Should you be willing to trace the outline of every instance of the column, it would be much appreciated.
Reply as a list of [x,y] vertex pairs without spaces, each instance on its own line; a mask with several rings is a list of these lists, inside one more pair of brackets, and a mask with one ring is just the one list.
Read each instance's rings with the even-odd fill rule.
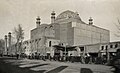
[[5,49],[4,54],[7,55],[7,35],[5,35]]
[[8,50],[8,54],[12,53],[11,46],[11,32],[9,32],[8,35],[8,48],[9,46]]

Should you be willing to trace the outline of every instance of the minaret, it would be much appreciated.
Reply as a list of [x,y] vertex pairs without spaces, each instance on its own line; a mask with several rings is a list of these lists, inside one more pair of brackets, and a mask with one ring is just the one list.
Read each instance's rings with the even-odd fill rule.
[[55,21],[55,11],[52,11],[51,16],[51,23],[54,23]]
[[7,35],[5,35],[5,53],[4,51],[5,55],[9,54],[7,52]]
[[89,20],[89,25],[92,25],[93,24],[93,20],[91,16]]
[[10,54],[11,46],[11,32],[9,32],[8,35],[8,45],[9,49],[8,50]]
[[41,22],[39,21],[41,20],[39,16],[36,18],[36,27],[38,28],[39,27]]

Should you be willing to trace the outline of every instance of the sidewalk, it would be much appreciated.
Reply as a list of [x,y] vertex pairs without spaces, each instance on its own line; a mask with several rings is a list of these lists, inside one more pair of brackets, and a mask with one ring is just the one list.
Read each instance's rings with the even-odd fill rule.
[[[37,62],[44,63],[48,63],[55,66],[68,66],[68,68],[64,70],[63,69],[63,73],[67,73],[66,72],[69,73],[67,72],[68,70],[67,69],[74,71],[72,70],[76,71],[80,71],[80,68],[88,68],[92,70],[92,71],[99,72],[112,73],[110,70],[110,68],[112,67],[103,65],[89,64],[82,64],[79,62],[73,62],[75,63],[68,62],[64,62],[52,61],[46,60],[48,61],[38,60],[33,60],[25,59],[26,61]],[[65,72],[64,72],[64,71],[65,71]]]
[[37,60],[31,59],[33,60],[27,59],[23,59],[19,60],[13,59],[14,60],[9,59],[7,60],[5,60],[5,62],[10,63],[13,65],[20,67],[18,68],[26,69],[41,73],[59,73],[57,72],[62,73],[80,73],[81,68],[85,68],[90,69],[94,72],[92,73],[112,73],[110,70],[111,67],[109,66],[99,65],[87,64],[83,64],[75,62],[73,63],[69,62],[65,62],[51,61],[47,60],[45,61],[41,60]]

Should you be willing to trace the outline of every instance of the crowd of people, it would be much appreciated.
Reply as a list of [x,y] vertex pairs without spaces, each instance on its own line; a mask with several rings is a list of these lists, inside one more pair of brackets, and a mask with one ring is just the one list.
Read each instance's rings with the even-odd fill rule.
[[53,61],[66,62],[73,62],[71,63],[75,62],[79,62],[83,64],[104,64],[108,61],[107,60],[105,56],[101,57],[93,57],[89,55],[89,57],[86,53],[85,56],[75,56],[69,55],[71,56],[64,55],[62,56],[58,55],[54,55],[52,58],[50,55],[44,56],[46,55],[40,55],[42,54],[35,52],[37,53],[32,53],[29,55],[27,55],[23,53],[19,55],[18,53],[16,56],[17,59],[22,58],[34,59],[39,60],[44,60],[44,61],[48,60]]
[[[83,64],[106,64],[108,62],[106,56],[102,55],[104,56],[94,57],[90,55],[85,54],[84,56],[75,56],[69,55],[71,56],[65,55],[62,56],[58,55],[54,55],[52,58],[49,53],[49,55],[41,55],[40,53],[34,52],[36,53],[32,53],[29,55],[27,55],[24,53],[13,55],[10,56],[12,57],[16,57],[18,59],[23,58],[34,59],[47,61],[46,60],[54,61],[65,62],[65,61],[68,62],[73,62],[71,63],[75,62],[79,62]],[[112,63],[111,60],[112,62],[112,59],[115,59],[114,58],[110,59],[109,63]],[[4,55],[0,54],[1,57]]]
[[[112,59],[111,57],[109,61],[108,61],[106,56],[104,56],[94,57],[89,55],[89,57],[86,53],[84,56],[74,56],[70,55],[70,56],[65,55],[61,56],[59,55],[55,55],[52,57],[51,58],[50,54],[46,56],[44,55],[40,55],[42,54],[35,52],[37,53],[33,53],[29,55],[27,55],[24,53],[13,55],[10,56],[12,57],[16,57],[17,59],[26,58],[31,59],[42,60],[46,61],[47,60],[54,61],[65,62],[69,62],[74,63],[75,62],[79,62],[83,64],[106,64],[112,66],[116,69],[115,72],[116,73],[120,73],[120,49],[117,49],[117,51],[115,55],[114,57],[113,55]],[[0,55],[2,57],[5,55],[1,54]]]

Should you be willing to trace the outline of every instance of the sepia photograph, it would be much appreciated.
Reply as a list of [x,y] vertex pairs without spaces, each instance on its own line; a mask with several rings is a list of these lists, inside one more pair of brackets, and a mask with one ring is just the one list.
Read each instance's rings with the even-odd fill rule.
[[0,73],[120,73],[120,0],[0,0]]

